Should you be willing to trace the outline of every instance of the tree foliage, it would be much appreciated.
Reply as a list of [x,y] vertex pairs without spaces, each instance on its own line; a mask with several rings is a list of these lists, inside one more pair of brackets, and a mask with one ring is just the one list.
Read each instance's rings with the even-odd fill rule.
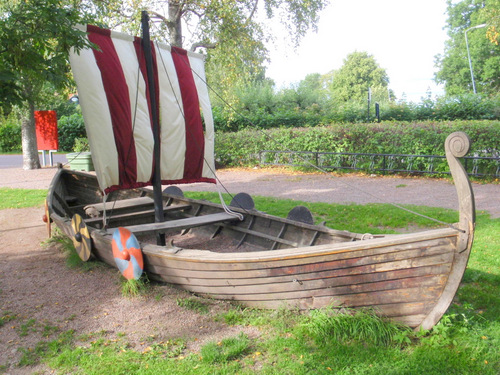
[[481,15],[486,21],[487,27],[486,36],[489,41],[494,44],[498,46],[500,41],[500,0],[491,0],[486,3],[484,8],[481,11]]
[[2,2],[0,8],[0,69],[2,73],[0,78],[5,79],[9,91],[2,90],[2,101],[4,105],[19,104],[24,108],[22,123],[23,168],[31,169],[40,167],[37,150],[34,117],[34,112],[45,96],[47,85],[51,85],[52,89],[61,89],[67,86],[69,82],[68,52],[71,47],[82,48],[85,44],[84,34],[72,28],[75,24],[85,22],[79,11],[69,3],[57,0],[11,0],[6,3]]
[[[447,14],[448,12],[447,27],[449,39],[446,41],[444,54],[436,56],[436,64],[439,69],[436,75],[436,82],[445,84],[446,95],[454,95],[472,92],[473,90],[465,38],[466,31],[477,92],[489,95],[498,93],[500,86],[500,47],[498,43],[499,36],[496,32],[498,25],[498,13],[500,9],[500,0],[463,0],[459,2],[448,0]],[[471,27],[483,25],[487,26],[474,29],[470,29]]]
[[339,70],[334,71],[330,74],[331,78],[329,85],[330,92],[334,100],[343,102],[350,101],[358,101],[367,99],[369,87],[373,95],[387,97],[387,89],[389,82],[389,78],[385,70],[379,66],[374,57],[366,52],[359,52],[357,51],[350,54],[344,59],[344,63]]
[[290,39],[297,45],[308,30],[315,29],[321,12],[327,4],[327,0],[127,0],[123,1],[111,0],[106,2],[107,10],[96,0],[80,0],[80,4],[85,4],[95,10],[100,20],[111,28],[120,27],[124,30],[136,35],[140,33],[138,29],[140,12],[148,9],[153,23],[152,34],[163,39],[171,45],[199,51],[207,55],[206,70],[210,85],[229,102],[234,102],[237,90],[250,82],[263,79],[265,73],[263,64],[269,58],[266,43],[272,36],[267,33],[264,26],[264,19],[276,19],[283,23],[288,31]]
[[24,1],[10,1],[2,5],[0,17],[0,66],[11,83],[18,88],[12,95],[24,101],[30,101],[36,104],[41,94],[41,87],[49,82],[57,88],[64,88],[69,84],[68,77],[69,68],[67,62],[68,51],[71,47],[82,48],[85,44],[83,37],[83,33],[73,28],[75,24],[85,22],[80,15],[79,11],[59,0],[28,0]]

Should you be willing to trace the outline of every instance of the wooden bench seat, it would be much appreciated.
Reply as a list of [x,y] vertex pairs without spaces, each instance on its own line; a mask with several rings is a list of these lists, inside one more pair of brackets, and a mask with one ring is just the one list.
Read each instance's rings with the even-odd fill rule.
[[[155,223],[127,226],[125,228],[136,234],[151,232],[165,232],[171,230],[179,230],[223,222],[239,220],[236,216],[224,212],[212,214],[192,217]],[[114,228],[107,231],[110,232],[114,231]]]

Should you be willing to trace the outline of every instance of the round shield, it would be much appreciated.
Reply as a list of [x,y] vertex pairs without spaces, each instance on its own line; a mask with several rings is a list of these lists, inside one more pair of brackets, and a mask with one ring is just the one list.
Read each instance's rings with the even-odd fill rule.
[[247,210],[251,210],[255,208],[255,204],[253,199],[249,194],[244,192],[240,192],[234,196],[230,204],[231,207],[241,208]]
[[288,219],[304,223],[313,225],[314,223],[314,219],[312,214],[309,209],[304,206],[300,205],[295,207],[288,213],[287,218]]
[[174,197],[178,197],[183,198],[184,196],[182,189],[176,186],[169,186],[163,190],[163,194],[165,194],[170,195]]
[[91,245],[92,245],[89,231],[83,219],[79,214],[75,214],[71,220],[71,224],[74,234],[72,239],[76,250],[78,254],[82,261],[86,261],[90,258],[91,252]]
[[115,262],[118,268],[124,277],[129,280],[132,279],[139,279],[141,276],[143,271],[144,265],[142,253],[139,242],[132,232],[125,228],[119,227],[113,232],[112,246],[112,250]]

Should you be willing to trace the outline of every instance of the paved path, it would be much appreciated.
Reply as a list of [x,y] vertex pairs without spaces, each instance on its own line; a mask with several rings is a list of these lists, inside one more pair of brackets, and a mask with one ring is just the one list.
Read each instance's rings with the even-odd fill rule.
[[[218,170],[218,177],[227,190],[233,194],[244,191],[252,195],[270,196],[314,202],[341,203],[351,202],[360,204],[373,203],[386,203],[409,204],[458,209],[457,197],[454,186],[450,181],[425,178],[377,177],[346,175],[340,177],[327,175],[305,174],[278,171],[271,169],[259,170],[245,169]],[[47,189],[57,168],[46,168],[25,171],[20,168],[0,168],[0,187]],[[493,218],[500,218],[500,184],[473,184],[477,210],[488,211]],[[190,184],[179,187],[186,191],[216,191],[216,186],[209,184]]]

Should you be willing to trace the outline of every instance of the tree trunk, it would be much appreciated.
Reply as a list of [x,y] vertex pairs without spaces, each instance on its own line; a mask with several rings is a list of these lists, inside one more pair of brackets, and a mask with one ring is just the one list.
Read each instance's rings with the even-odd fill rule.
[[181,23],[182,9],[182,4],[177,0],[169,0],[168,7],[168,19],[167,26],[169,31],[170,39],[170,44],[174,46],[182,48],[182,27]]
[[29,102],[29,112],[28,116],[23,118],[22,121],[21,127],[23,158],[23,169],[27,170],[32,169],[37,169],[41,168],[38,153],[35,122],[34,115],[34,109],[35,111],[34,103]]

